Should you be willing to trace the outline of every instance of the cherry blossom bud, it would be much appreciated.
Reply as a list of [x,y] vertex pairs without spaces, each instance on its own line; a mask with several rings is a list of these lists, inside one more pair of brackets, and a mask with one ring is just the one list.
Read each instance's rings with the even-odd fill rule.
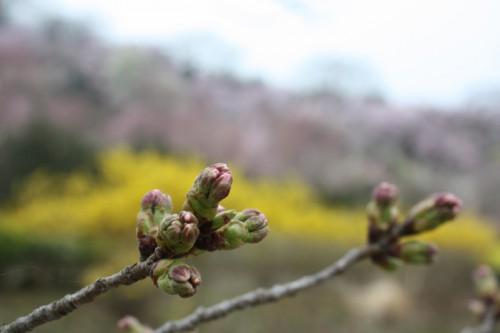
[[157,245],[156,240],[156,235],[160,221],[164,219],[172,210],[172,202],[170,196],[167,195],[158,190],[152,190],[144,195],[141,201],[141,209],[137,215],[136,226],[136,236],[139,245],[140,259],[142,262],[153,253]]
[[485,265],[481,265],[474,271],[472,276],[475,284],[476,293],[479,298],[485,300],[495,300],[498,289],[498,285],[496,277],[494,272],[491,267]]
[[142,211],[146,211],[151,212],[154,218],[154,224],[159,224],[166,215],[171,213],[172,209],[172,201],[169,195],[163,193],[159,190],[155,189],[145,194],[141,201],[141,205]]
[[144,325],[143,325],[134,317],[129,315],[128,315],[124,317],[118,322],[118,328],[126,333],[150,333],[154,331],[148,326]]
[[194,214],[190,212],[182,211],[178,214],[173,214],[166,217],[160,224],[156,238],[158,245],[170,251],[172,255],[189,252],[195,243],[199,235],[198,220]]
[[441,193],[433,195],[414,206],[409,213],[409,218],[405,225],[403,226],[402,235],[411,235],[431,230],[441,225],[446,222],[454,219],[459,212],[463,204],[461,200],[452,193]]
[[374,263],[385,270],[386,270],[391,272],[396,270],[402,266],[403,265],[403,261],[399,258],[390,255],[384,254],[375,254],[370,257],[373,263]]
[[436,246],[432,244],[423,242],[416,240],[411,240],[397,245],[398,249],[398,257],[402,259],[404,262],[414,264],[428,264],[433,263],[438,252],[438,250]]
[[217,230],[217,233],[222,236],[224,241],[223,245],[223,249],[234,249],[246,243],[255,243],[259,242],[265,238],[269,231],[268,220],[264,214],[255,209],[247,209],[237,214],[231,219],[232,220]]
[[183,210],[190,211],[194,213],[200,220],[200,223],[204,223],[213,219],[217,213],[219,204],[219,202],[228,196],[230,191],[233,179],[230,171],[226,164],[218,163],[206,168],[199,174],[187,195],[186,200],[183,206]]
[[398,197],[399,191],[396,185],[387,182],[383,182],[378,185],[375,188],[372,195],[373,201],[379,206],[393,205],[397,201]]
[[201,283],[201,276],[197,269],[184,263],[179,259],[170,260],[162,259],[155,264],[150,274],[153,281],[160,289],[169,294],[178,295],[184,298],[192,296],[196,293],[198,287]]
[[369,223],[369,235],[368,239],[370,244],[377,242],[389,232],[393,226],[397,224],[399,220],[399,211],[396,205],[396,203],[398,196],[398,189],[395,185],[385,182],[383,182],[376,186],[372,195],[372,199],[367,206],[367,212]]
[[238,213],[234,210],[225,210],[221,211],[219,210],[217,214],[212,221],[212,225],[211,228],[213,229],[217,229],[223,226],[231,221],[237,214]]

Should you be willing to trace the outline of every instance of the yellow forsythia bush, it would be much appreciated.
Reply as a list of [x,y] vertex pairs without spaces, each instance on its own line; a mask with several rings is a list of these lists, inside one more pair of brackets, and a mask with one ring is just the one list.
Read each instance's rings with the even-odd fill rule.
[[[0,210],[0,232],[10,232],[35,237],[49,237],[68,236],[80,238],[123,240],[134,242],[135,217],[143,194],[152,189],[158,188],[172,197],[175,212],[179,210],[195,177],[207,165],[198,159],[164,156],[154,152],[135,153],[125,148],[104,152],[100,157],[100,174],[98,178],[79,173],[63,176],[49,176],[41,172],[34,173],[22,186],[13,206]],[[231,194],[222,204],[235,209],[254,207],[265,213],[269,219],[271,230],[270,237],[282,235],[297,235],[334,244],[349,245],[363,245],[366,238],[366,217],[363,209],[354,210],[326,207],[320,204],[310,188],[296,180],[280,181],[264,179],[248,180],[235,167],[230,165],[233,173],[234,182]],[[497,257],[499,252],[492,228],[469,214],[426,236],[441,247],[461,250],[483,260]]]

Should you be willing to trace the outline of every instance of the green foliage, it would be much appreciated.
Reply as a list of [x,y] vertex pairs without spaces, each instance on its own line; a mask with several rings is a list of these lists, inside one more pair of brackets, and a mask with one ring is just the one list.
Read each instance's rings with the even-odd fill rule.
[[38,169],[43,169],[50,173],[68,173],[77,170],[83,170],[95,172],[96,168],[95,150],[78,136],[39,119],[35,119],[18,136],[8,137],[0,146],[0,201],[7,199],[15,186],[19,186],[24,178]]
[[0,253],[3,253],[0,257],[0,267],[16,264],[31,265],[53,265],[57,266],[70,265],[86,264],[92,261],[97,255],[99,247],[89,242],[79,242],[75,239],[69,237],[65,239],[41,238],[37,237],[33,238],[14,233],[0,233]]
[[37,235],[30,236],[23,233],[0,231],[0,290],[12,290],[36,287],[59,287],[59,281],[80,281],[82,271],[98,258],[102,252],[102,247],[91,239],[82,240],[71,236],[61,237],[41,237]]

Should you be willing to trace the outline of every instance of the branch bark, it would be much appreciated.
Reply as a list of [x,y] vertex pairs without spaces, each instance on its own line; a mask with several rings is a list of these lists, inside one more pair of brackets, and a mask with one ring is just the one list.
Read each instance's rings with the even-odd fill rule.
[[60,299],[39,307],[26,316],[20,317],[11,323],[0,326],[0,333],[20,333],[30,331],[36,327],[48,322],[56,320],[70,313],[83,305],[92,301],[98,296],[105,293],[111,289],[124,285],[129,285],[146,278],[151,267],[157,257],[153,255],[145,261],[133,264],[126,267],[119,272],[107,277],[97,279],[95,282],[87,286],[72,294],[69,294]]
[[342,273],[357,262],[367,258],[381,249],[379,243],[374,245],[357,248],[351,250],[338,260],[329,266],[318,272],[312,275],[305,276],[293,281],[286,283],[278,284],[266,289],[260,288],[255,290],[233,298],[225,300],[219,303],[206,308],[200,307],[192,314],[182,319],[174,321],[167,322],[152,333],[171,333],[191,330],[196,328],[200,324],[218,319],[238,310],[242,310],[246,308],[278,301],[283,298],[293,296],[299,292],[304,291],[323,283]]

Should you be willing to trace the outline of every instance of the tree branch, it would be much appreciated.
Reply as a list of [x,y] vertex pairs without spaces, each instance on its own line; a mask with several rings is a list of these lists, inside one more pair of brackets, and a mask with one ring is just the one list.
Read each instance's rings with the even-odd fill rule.
[[[202,323],[215,320],[237,310],[241,310],[251,306],[256,306],[277,301],[285,297],[293,296],[298,292],[314,287],[342,273],[352,265],[372,255],[381,251],[389,244],[403,235],[408,221],[396,227],[379,242],[363,247],[352,249],[337,261],[315,274],[302,277],[296,280],[287,283],[275,285],[269,289],[260,288],[237,297],[226,300],[207,308],[200,307],[192,314],[180,320],[166,323],[154,332],[158,333],[177,332],[192,329]],[[26,316],[21,317],[10,323],[0,326],[0,333],[20,333],[30,331],[36,327],[48,322],[56,320],[68,314],[83,305],[92,301],[98,296],[116,287],[132,284],[147,277],[152,265],[158,260],[169,256],[158,247],[154,254],[145,261],[133,264],[126,267],[119,272],[107,277],[98,279],[93,283],[72,294],[67,295],[60,299],[39,307]]]
[[293,296],[297,293],[311,288],[325,282],[333,277],[341,274],[351,266],[375,253],[380,250],[381,244],[375,244],[373,245],[353,249],[348,252],[341,258],[329,266],[314,274],[302,277],[296,280],[281,284],[277,284],[267,289],[260,288],[242,295],[221,302],[206,308],[200,307],[192,314],[182,319],[174,321],[167,322],[152,333],[170,333],[191,330],[195,328],[200,324],[218,319],[227,315],[237,310],[241,310],[250,307],[278,301],[285,297]]
[[58,300],[46,305],[41,306],[25,316],[19,318],[8,324],[0,326],[0,333],[18,333],[30,331],[36,327],[48,322],[56,320],[70,313],[83,305],[92,301],[98,296],[105,293],[111,289],[124,285],[129,285],[134,283],[147,277],[152,264],[158,259],[156,255],[153,255],[145,261],[133,264],[126,267],[119,272],[107,277],[97,279],[95,282],[87,286],[72,294],[69,294]]

